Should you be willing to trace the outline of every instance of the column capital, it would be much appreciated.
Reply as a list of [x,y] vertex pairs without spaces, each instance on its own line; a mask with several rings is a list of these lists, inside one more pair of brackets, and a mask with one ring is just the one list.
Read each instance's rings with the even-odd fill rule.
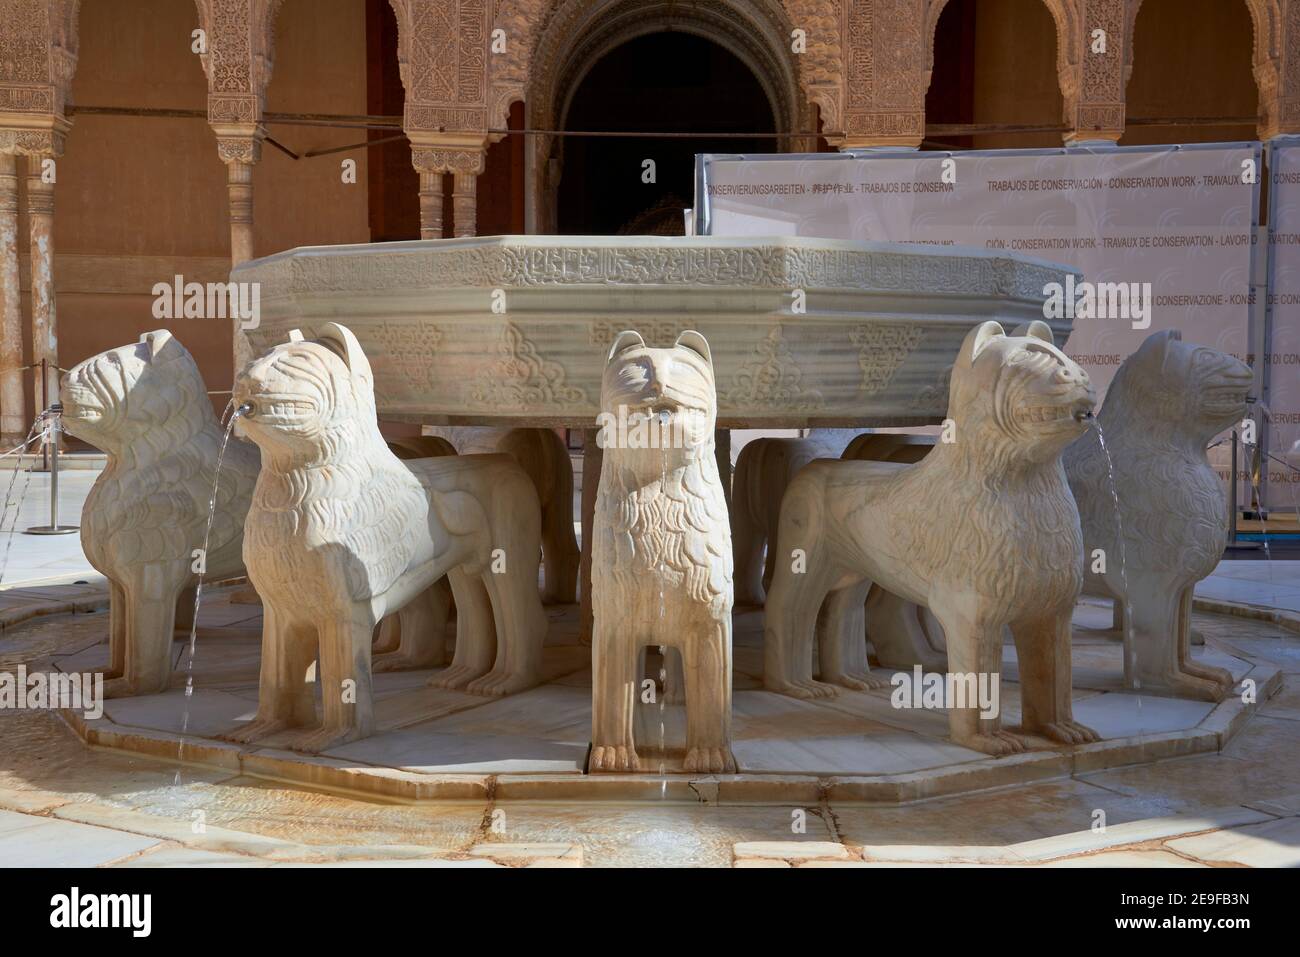
[[213,127],[217,135],[218,155],[222,162],[229,166],[236,163],[254,165],[260,160],[262,143],[267,133],[261,125],[250,127],[245,126]]
[[466,148],[447,145],[440,146],[426,145],[418,145],[412,141],[411,153],[413,166],[419,173],[449,173],[478,175],[485,169],[486,148]]

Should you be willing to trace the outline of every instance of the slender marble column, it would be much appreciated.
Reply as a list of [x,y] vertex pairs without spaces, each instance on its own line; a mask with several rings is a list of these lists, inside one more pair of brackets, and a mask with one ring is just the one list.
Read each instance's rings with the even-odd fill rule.
[[419,170],[419,202],[421,239],[443,239],[444,172],[440,170],[432,171]]
[[477,174],[456,172],[454,176],[452,200],[454,219],[454,234],[457,238],[476,236],[476,198]]
[[8,449],[25,439],[29,423],[25,410],[22,376],[23,356],[22,313],[20,299],[20,276],[18,246],[18,204],[16,158],[9,154],[0,154],[0,439]]
[[230,229],[232,266],[254,259],[253,236],[253,187],[252,182],[253,164],[240,160],[229,160],[227,164],[228,174],[228,214]]
[[[28,158],[27,197],[30,243],[32,332],[34,372],[34,405],[36,413],[42,411],[58,400],[59,387],[57,322],[53,272],[53,242],[54,184],[43,181],[41,169],[42,156]],[[43,359],[48,361],[49,372],[42,392],[40,363]]]

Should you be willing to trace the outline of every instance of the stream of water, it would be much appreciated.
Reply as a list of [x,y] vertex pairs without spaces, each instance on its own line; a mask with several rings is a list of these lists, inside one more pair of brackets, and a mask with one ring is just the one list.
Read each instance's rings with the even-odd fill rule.
[[[1121,604],[1121,628],[1124,659],[1125,685],[1139,693],[1142,685],[1136,671],[1136,651],[1132,632],[1130,591],[1127,575],[1126,546],[1122,514],[1118,494],[1113,460],[1106,443],[1103,429],[1096,417],[1090,417],[1086,420],[1096,433],[1100,448],[1106,461],[1109,487],[1116,521],[1116,537],[1118,548],[1119,573],[1123,598]],[[1136,697],[1139,737],[1142,732],[1142,699],[1140,693]]]
[[184,695],[185,700],[181,734],[178,744],[178,765],[175,782],[179,786],[181,779],[185,739],[190,724],[191,706],[194,684],[193,668],[197,641],[198,621],[202,598],[211,529],[214,523],[221,471],[226,449],[239,416],[244,411],[243,407],[233,409],[233,398],[223,413],[222,419],[229,415],[218,454],[213,483],[208,505],[208,516],[200,553],[201,561],[195,588],[193,615],[186,652],[186,679]]

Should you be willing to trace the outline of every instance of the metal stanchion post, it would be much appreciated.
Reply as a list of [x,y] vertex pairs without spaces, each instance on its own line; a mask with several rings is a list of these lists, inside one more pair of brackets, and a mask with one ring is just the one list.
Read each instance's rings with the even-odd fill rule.
[[1238,474],[1238,435],[1235,429],[1231,432],[1231,474],[1229,484],[1229,522],[1228,537],[1226,545],[1226,550],[1247,550],[1260,548],[1261,544],[1257,542],[1239,539],[1237,527],[1238,523],[1238,498],[1237,494]]
[[79,526],[71,525],[60,525],[58,521],[58,484],[59,469],[58,434],[61,429],[61,419],[62,405],[56,402],[49,410],[48,432],[43,446],[48,457],[51,493],[50,502],[50,521],[48,525],[40,525],[26,528],[24,534],[47,535],[56,535],[69,534],[79,530]]

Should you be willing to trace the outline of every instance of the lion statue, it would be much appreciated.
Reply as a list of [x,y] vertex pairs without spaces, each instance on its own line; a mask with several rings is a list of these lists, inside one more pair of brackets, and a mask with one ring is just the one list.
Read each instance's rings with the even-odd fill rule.
[[781,499],[791,479],[805,465],[817,458],[838,456],[844,444],[842,436],[813,436],[802,438],[764,436],[748,442],[738,454],[733,479],[731,509],[731,522],[735,576],[735,600],[737,605],[762,605],[773,575],[776,552],[768,546],[777,528]]
[[188,351],[166,329],[143,334],[138,343],[110,350],[81,362],[66,374],[61,385],[62,418],[66,431],[107,453],[107,465],[90,490],[82,511],[81,543],[89,562],[110,581],[110,661],[105,684],[105,696],[157,694],[167,690],[173,668],[172,644],[176,627],[191,627],[198,578],[213,581],[244,575],[242,547],[244,523],[260,464],[257,448],[232,437],[224,450],[206,553],[202,554],[211,498],[225,432],[215,415],[198,368]]
[[[372,671],[376,673],[407,670],[420,670],[443,666],[446,662],[446,626],[454,606],[449,581],[443,577],[395,613],[385,616],[376,628],[372,654]],[[399,460],[408,460],[438,457],[458,454],[450,442],[441,437],[419,435],[386,440],[387,446]]]
[[576,603],[580,557],[574,526],[573,494],[574,484],[573,466],[563,439],[550,428],[439,427],[437,431],[463,453],[485,453],[500,452],[512,455],[534,482],[542,510],[543,604],[548,605]]
[[[1124,628],[1126,685],[1137,690],[1216,701],[1230,692],[1236,682],[1227,670],[1195,662],[1188,651],[1193,586],[1216,568],[1226,545],[1229,521],[1223,484],[1209,464],[1205,448],[1213,437],[1244,418],[1253,377],[1251,369],[1239,360],[1209,348],[1183,342],[1178,331],[1155,332],[1122,364],[1110,386],[1098,417],[1104,449],[1096,437],[1085,437],[1067,449],[1063,462],[1080,513],[1088,564],[1084,592],[1115,599]],[[1100,548],[1104,566],[1095,562]]]
[[[863,603],[873,582],[913,604],[928,607],[945,629],[950,672],[966,683],[999,681],[1005,625],[1011,625],[1017,651],[1022,697],[1022,729],[1068,745],[1098,740],[1094,731],[1072,720],[1070,618],[1082,583],[1083,545],[1078,514],[1059,459],[1064,448],[1085,430],[1096,398],[1085,372],[1053,345],[1045,323],[1033,322],[1025,336],[1007,336],[998,322],[986,321],[967,334],[953,367],[948,411],[955,441],[941,442],[917,464],[819,460],[805,467],[786,490],[778,533],[779,560],[766,608],[764,684],[770,690],[802,698],[834,695],[841,676],[870,681],[864,644]],[[955,743],[996,756],[1023,750],[1029,741],[1002,728],[996,709],[961,699],[949,702],[950,737]],[[814,628],[820,648],[822,682],[812,678]]]
[[323,721],[294,736],[291,747],[314,752],[367,736],[374,730],[371,648],[373,628],[386,613],[404,606],[443,576],[449,576],[457,610],[457,638],[452,665],[429,680],[432,686],[500,696],[530,688],[540,680],[541,651],[548,623],[536,587],[540,541],[540,509],[531,481],[509,455],[451,456],[401,461],[387,448],[377,425],[372,370],[358,342],[347,328],[328,321],[311,340],[298,332],[244,368],[234,384],[240,429],[262,448],[263,461],[246,524],[244,555],[250,578],[264,599],[265,611],[258,713],[252,722],[224,736],[239,742],[254,741],[283,728],[315,724],[314,697],[304,675],[318,656]]
[[732,556],[727,509],[715,455],[716,394],[710,348],[699,332],[684,331],[671,348],[650,348],[636,331],[624,331],[617,336],[607,356],[601,391],[602,421],[632,422],[638,436],[602,425],[603,458],[595,509],[592,572],[593,598],[593,723],[590,770],[626,771],[640,768],[632,732],[642,648],[657,645],[680,652],[685,678],[687,752],[684,764],[686,771],[729,772],[736,768],[730,745],[732,673]]

